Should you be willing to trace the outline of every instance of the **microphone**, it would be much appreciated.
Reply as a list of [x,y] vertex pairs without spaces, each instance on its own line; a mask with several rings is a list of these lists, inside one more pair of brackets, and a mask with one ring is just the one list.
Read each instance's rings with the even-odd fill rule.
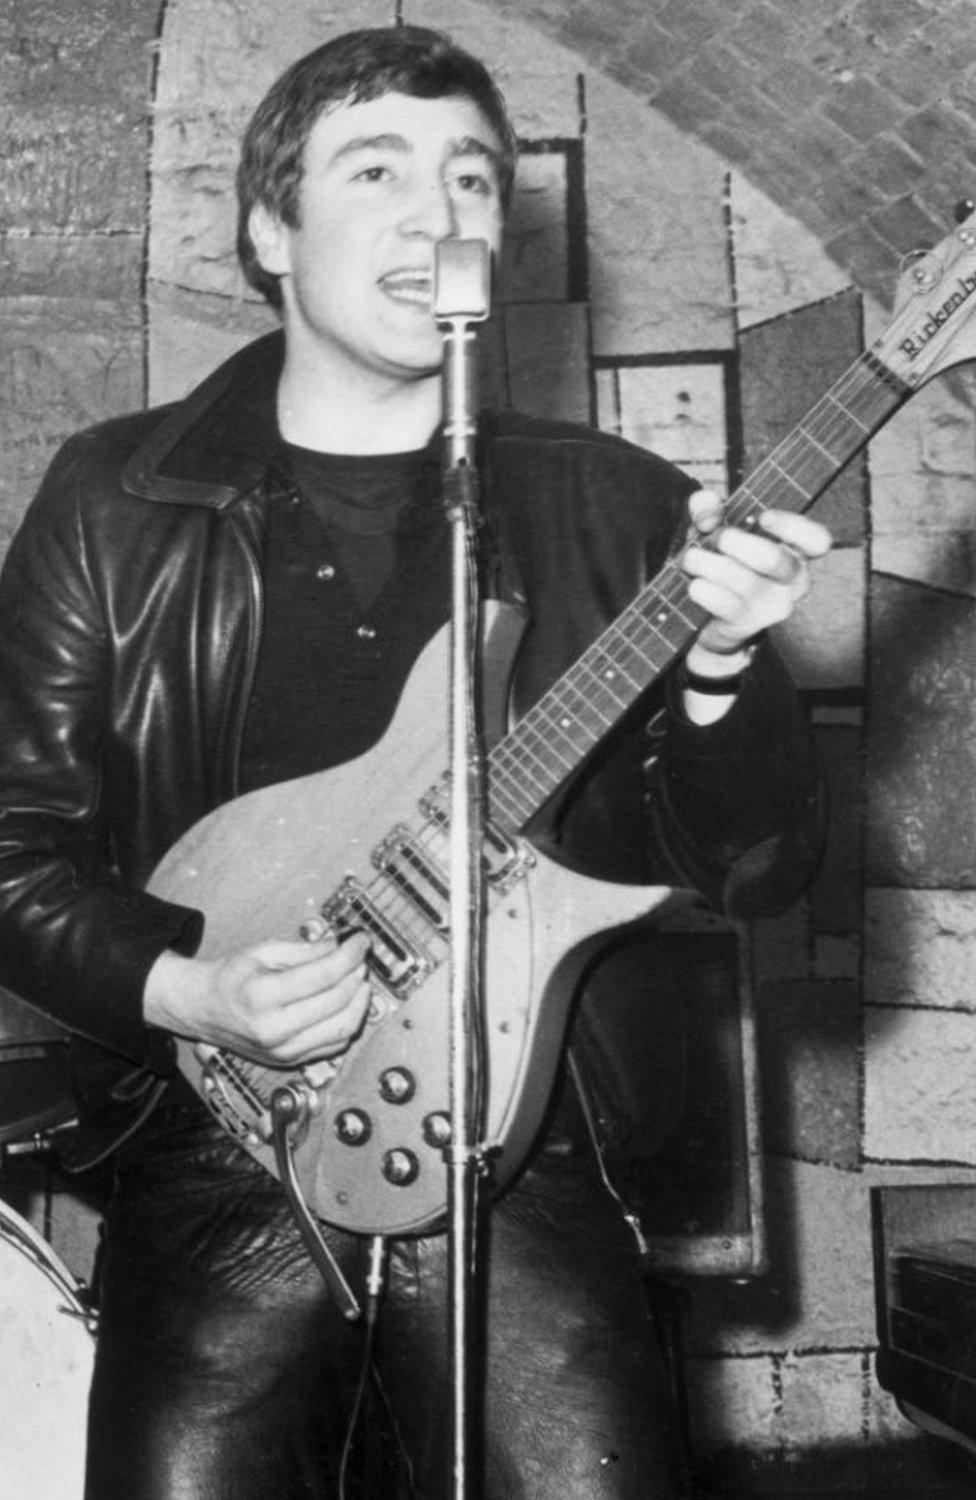
[[434,246],[434,283],[433,312],[442,332],[445,356],[442,376],[445,468],[450,471],[462,465],[474,467],[477,411],[477,362],[476,335],[472,325],[487,320],[490,308],[491,254],[487,241],[478,239],[449,238],[440,240]]

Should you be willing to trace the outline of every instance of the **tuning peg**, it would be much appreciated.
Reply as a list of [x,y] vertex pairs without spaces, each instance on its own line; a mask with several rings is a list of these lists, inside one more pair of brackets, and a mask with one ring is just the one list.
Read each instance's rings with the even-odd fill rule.
[[976,207],[976,203],[971,199],[966,198],[959,201],[956,205],[954,211],[954,219],[957,224],[962,224],[973,212]]

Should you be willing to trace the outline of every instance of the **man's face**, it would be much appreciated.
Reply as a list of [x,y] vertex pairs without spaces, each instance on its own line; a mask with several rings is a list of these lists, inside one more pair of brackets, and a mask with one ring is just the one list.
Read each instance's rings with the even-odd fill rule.
[[318,118],[306,145],[299,203],[299,228],[288,228],[261,206],[252,213],[251,232],[263,266],[281,277],[284,325],[290,344],[312,356],[322,371],[333,370],[341,379],[415,380],[438,372],[444,346],[431,310],[434,245],[451,236],[484,239],[494,251],[500,244],[502,221],[498,163],[501,145],[484,115],[472,101],[461,96],[427,100],[391,92],[374,100],[338,106]]

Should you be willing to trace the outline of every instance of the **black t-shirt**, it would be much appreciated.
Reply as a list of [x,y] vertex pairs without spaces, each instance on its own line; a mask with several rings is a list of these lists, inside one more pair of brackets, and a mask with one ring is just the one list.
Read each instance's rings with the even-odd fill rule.
[[[264,571],[264,611],[260,646],[246,717],[241,759],[240,791],[328,768],[361,754],[380,739],[393,714],[414,661],[424,645],[449,616],[449,529],[442,506],[439,462],[433,449],[375,457],[323,454],[289,445],[286,449],[294,490],[274,503],[269,516]],[[447,713],[446,704],[430,706],[434,712]]]

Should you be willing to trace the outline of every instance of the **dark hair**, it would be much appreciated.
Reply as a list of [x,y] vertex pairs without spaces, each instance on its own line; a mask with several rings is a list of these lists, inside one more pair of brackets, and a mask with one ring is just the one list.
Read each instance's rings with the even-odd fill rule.
[[485,66],[442,33],[413,25],[351,31],[334,39],[298,60],[278,78],[257,108],[244,135],[237,177],[238,216],[237,251],[246,279],[279,311],[282,303],[279,278],[261,267],[247,226],[252,208],[260,202],[293,229],[299,225],[299,190],[302,179],[305,147],[313,126],[329,105],[369,101],[392,91],[426,99],[460,96],[468,98],[482,110],[502,145],[501,188],[503,206],[510,199],[518,143],[503,99]]

